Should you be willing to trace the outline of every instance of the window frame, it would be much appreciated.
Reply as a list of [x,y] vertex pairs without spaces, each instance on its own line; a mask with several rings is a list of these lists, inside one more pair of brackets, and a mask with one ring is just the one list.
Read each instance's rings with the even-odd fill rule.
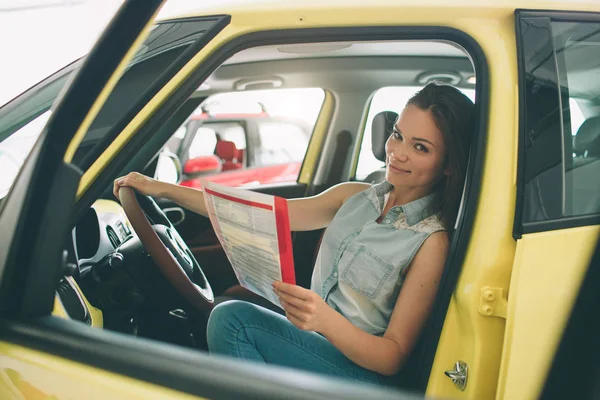
[[[513,229],[513,238],[517,240],[525,234],[587,226],[600,224],[600,211],[591,214],[572,216],[565,216],[541,221],[523,222],[523,210],[525,191],[525,183],[524,179],[526,155],[525,144],[527,138],[526,125],[527,118],[525,82],[524,47],[523,35],[519,26],[523,18],[547,18],[550,24],[555,22],[592,23],[600,23],[600,12],[561,11],[545,10],[515,9],[515,23],[518,77],[519,120],[517,168],[517,192],[515,214]],[[553,78],[559,83],[559,71],[564,74],[564,65],[560,65],[554,52],[556,67]],[[563,150],[562,168],[565,168],[564,148]],[[564,129],[561,129],[561,137],[564,145]],[[553,48],[555,48],[553,38],[551,38]],[[563,172],[563,184],[565,179]],[[561,121],[563,117],[561,112]]]

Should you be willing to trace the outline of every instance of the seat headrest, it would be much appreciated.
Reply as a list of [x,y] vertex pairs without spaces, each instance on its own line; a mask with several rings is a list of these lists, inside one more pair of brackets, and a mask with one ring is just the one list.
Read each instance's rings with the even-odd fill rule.
[[585,120],[581,126],[580,126],[574,139],[574,152],[582,155],[585,151],[596,154],[600,152],[600,116],[596,116]]
[[379,160],[385,162],[386,157],[385,144],[388,138],[392,133],[394,125],[398,118],[398,113],[391,111],[385,111],[377,114],[374,116],[372,124],[372,151],[374,156]]
[[215,151],[216,155],[220,157],[223,161],[234,161],[238,155],[238,151],[234,142],[222,140],[217,142]]

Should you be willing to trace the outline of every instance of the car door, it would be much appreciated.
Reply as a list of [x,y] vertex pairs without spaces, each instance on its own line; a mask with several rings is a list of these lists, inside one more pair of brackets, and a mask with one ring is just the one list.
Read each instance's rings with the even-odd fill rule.
[[[26,343],[10,339],[8,332],[15,329],[15,319],[34,318],[49,314],[52,310],[57,271],[61,271],[62,256],[61,243],[66,235],[81,171],[71,163],[75,150],[81,141],[83,133],[114,86],[117,78],[124,70],[139,44],[149,33],[150,23],[163,1],[143,1],[129,0],[124,3],[66,90],[28,156],[0,210],[0,226],[3,233],[0,243],[1,302],[0,355],[0,397],[8,399],[19,398],[82,397],[104,385],[99,381],[90,386],[84,385],[80,379],[72,379],[82,373],[75,364],[48,354],[34,342]],[[126,398],[128,389],[113,387],[105,394]],[[149,398],[156,395],[148,391]]]
[[596,78],[600,72],[600,14],[591,13],[516,11],[516,23],[519,64],[520,131],[518,169],[518,189],[514,234],[517,244],[508,297],[507,320],[497,399],[527,399],[539,396],[572,307],[578,294],[600,231],[600,103],[600,85]]

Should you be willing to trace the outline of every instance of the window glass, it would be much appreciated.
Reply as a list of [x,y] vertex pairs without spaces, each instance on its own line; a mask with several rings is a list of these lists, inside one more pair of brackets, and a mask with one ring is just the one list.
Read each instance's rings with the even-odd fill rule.
[[305,155],[310,137],[310,132],[303,131],[301,127],[290,123],[282,122],[272,122],[264,121],[259,124],[260,147],[256,159],[256,166],[262,166],[289,163],[301,163]]
[[215,130],[211,128],[207,127],[200,127],[197,131],[192,141],[188,150],[187,158],[194,158],[202,156],[208,156],[214,154],[216,146],[217,140],[217,136]]
[[525,18],[521,21],[522,43],[521,55],[525,69],[524,74],[525,128],[522,134],[524,153],[521,177],[524,184],[522,202],[523,223],[559,219],[567,217],[600,213],[600,82],[597,78],[600,74],[600,23],[585,23],[552,21],[542,18]]
[[24,163],[26,158],[40,134],[51,114],[50,109],[19,129],[6,139],[0,143],[0,199],[6,196],[21,167]]
[[187,125],[182,125],[184,126],[179,127],[175,133],[173,135],[168,141],[166,144],[166,150],[167,150],[172,153],[176,154],[178,151],[186,134],[187,130]]
[[193,45],[218,26],[220,20],[216,18],[207,17],[159,22],[154,25],[149,35],[131,61],[86,133],[73,159],[73,163],[85,171],[108,146],[134,116],[162,87],[192,55],[185,52]]
[[[361,144],[355,178],[360,181],[365,180],[369,174],[385,167],[385,163],[377,159],[374,155],[372,149],[372,127],[373,119],[378,113],[386,111],[393,111],[399,114],[402,111],[408,100],[421,88],[417,86],[394,86],[379,89],[373,96],[369,108]],[[460,89],[474,101],[474,95],[475,91],[472,89]]]
[[600,99],[600,23],[553,22],[552,27],[557,58],[560,66],[559,76],[563,94],[568,93],[570,107],[563,107],[563,119],[570,121],[571,132],[563,132],[565,139],[565,148],[570,149],[564,162],[565,176],[564,216],[573,216],[591,214],[600,212],[600,108],[591,109],[588,115],[583,115],[575,100],[577,98],[595,103]]
[[[216,94],[207,98],[185,123],[188,128],[184,138],[180,138],[177,154],[183,165],[183,174],[182,185],[200,187],[200,180],[205,179],[231,186],[243,186],[290,182],[296,182],[317,119],[324,100],[324,90],[316,88],[308,89],[279,89]],[[173,146],[167,145],[168,149],[172,151]],[[173,136],[168,142],[174,142]]]
[[0,111],[0,200],[6,195],[26,158],[43,129],[50,116],[52,104],[71,77],[73,72],[78,67],[79,63],[74,63],[41,82],[1,108]]
[[581,110],[575,98],[569,98],[569,109],[570,115],[571,131],[573,138],[578,131],[578,130],[585,120],[586,119]]
[[186,159],[215,154],[217,141],[226,141],[233,142],[237,150],[242,150],[246,148],[246,135],[245,130],[241,124],[236,122],[228,123],[206,123],[198,128],[189,146]]
[[246,132],[244,128],[241,123],[231,123],[227,124],[207,124],[214,129],[218,129],[218,135],[217,137],[221,140],[233,142],[238,150],[242,150],[246,149]]

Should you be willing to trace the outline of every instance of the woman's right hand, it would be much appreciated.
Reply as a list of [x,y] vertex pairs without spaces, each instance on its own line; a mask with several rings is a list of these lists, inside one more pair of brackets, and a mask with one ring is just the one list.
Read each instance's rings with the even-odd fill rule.
[[120,187],[133,187],[138,193],[155,197],[161,195],[161,189],[164,183],[144,175],[137,172],[131,172],[125,176],[117,178],[114,182],[113,189],[113,193],[116,198],[120,199],[118,194]]

